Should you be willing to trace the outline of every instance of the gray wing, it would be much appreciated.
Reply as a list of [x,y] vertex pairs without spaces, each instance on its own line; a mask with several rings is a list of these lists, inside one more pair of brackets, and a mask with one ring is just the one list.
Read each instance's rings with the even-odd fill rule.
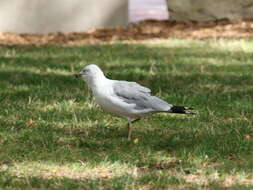
[[172,105],[154,96],[150,96],[151,90],[148,88],[144,87],[139,84],[135,82],[121,81],[115,81],[113,84],[113,89],[116,96],[121,99],[125,102],[131,104],[136,104],[135,109],[140,110],[144,110],[148,109],[154,112],[164,111],[168,111],[172,106]]

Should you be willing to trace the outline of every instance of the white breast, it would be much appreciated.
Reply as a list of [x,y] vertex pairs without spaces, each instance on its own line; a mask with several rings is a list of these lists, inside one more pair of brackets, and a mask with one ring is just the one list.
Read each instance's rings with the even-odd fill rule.
[[102,87],[104,88],[99,88],[93,89],[93,93],[96,101],[96,103],[100,105],[102,109],[115,115],[126,118],[128,117],[133,118],[137,117],[136,116],[134,108],[136,106],[133,104],[129,104],[125,102],[119,98],[113,95],[113,90],[111,85],[106,85]]

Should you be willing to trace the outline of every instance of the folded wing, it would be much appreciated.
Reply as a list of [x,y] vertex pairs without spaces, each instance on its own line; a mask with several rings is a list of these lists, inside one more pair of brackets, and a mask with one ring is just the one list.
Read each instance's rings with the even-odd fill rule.
[[151,90],[135,82],[121,81],[116,81],[113,83],[113,87],[114,95],[116,96],[125,102],[131,104],[135,104],[135,109],[138,110],[148,110],[151,112],[157,112],[168,111],[173,106],[155,96],[151,96]]

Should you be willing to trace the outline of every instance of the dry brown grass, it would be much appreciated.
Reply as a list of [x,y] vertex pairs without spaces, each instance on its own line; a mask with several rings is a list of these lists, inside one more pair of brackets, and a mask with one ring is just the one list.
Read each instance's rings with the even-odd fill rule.
[[160,21],[148,20],[135,24],[131,24],[127,27],[121,27],[104,29],[100,29],[92,30],[85,32],[62,33],[36,34],[24,34],[4,33],[0,33],[0,44],[4,44],[41,45],[71,45],[94,44],[106,42],[110,41],[129,40],[141,40],[153,38],[190,38],[195,39],[220,38],[253,39],[253,20],[235,21],[230,21],[226,20],[206,22],[201,23],[195,22],[186,22],[164,21]]

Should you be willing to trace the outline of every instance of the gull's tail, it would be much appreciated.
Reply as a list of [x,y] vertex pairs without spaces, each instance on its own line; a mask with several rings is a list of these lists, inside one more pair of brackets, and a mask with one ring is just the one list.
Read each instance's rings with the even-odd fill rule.
[[190,107],[178,106],[173,105],[168,112],[172,113],[183,114],[195,114],[197,113],[192,110],[194,109]]

